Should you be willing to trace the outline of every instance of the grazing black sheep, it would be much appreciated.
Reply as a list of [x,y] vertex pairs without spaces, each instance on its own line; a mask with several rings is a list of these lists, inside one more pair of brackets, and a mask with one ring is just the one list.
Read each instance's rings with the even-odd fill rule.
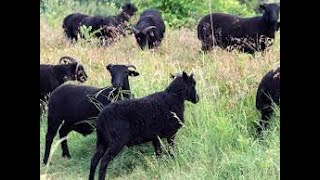
[[70,80],[74,81],[76,80],[80,82],[85,82],[88,77],[85,71],[83,66],[77,61],[73,58],[68,56],[63,56],[60,60],[58,65],[40,64],[40,104],[44,105],[48,98],[47,96],[51,93],[59,86],[65,82]]
[[273,108],[273,103],[280,107],[280,67],[275,70],[272,70],[267,73],[262,79],[258,87],[256,98],[256,107],[261,113],[261,120],[259,121],[259,125],[257,128],[257,134],[260,135],[262,130],[266,129],[268,127],[269,121],[274,111]]
[[72,13],[64,18],[62,27],[64,30],[66,36],[70,39],[78,40],[78,35],[80,31],[79,27],[80,27],[81,24],[80,24],[83,19],[90,16],[80,13]]
[[[96,168],[98,163],[101,159],[99,174],[99,180],[105,179],[106,169],[110,161],[121,151],[124,146],[130,146],[152,141],[157,156],[161,154],[161,148],[159,138],[166,138],[170,146],[173,147],[175,135],[184,121],[184,100],[190,101],[195,104],[198,103],[199,99],[195,88],[196,84],[192,73],[189,77],[184,71],[183,74],[176,77],[164,91],[152,94],[143,98],[119,101],[104,107],[103,111],[100,113],[96,122],[97,128],[97,137],[96,152],[91,161],[89,180],[93,180]],[[170,151],[170,154],[173,158],[173,155]]]
[[[128,76],[137,76],[140,74],[133,70],[129,70],[130,66],[135,69],[134,65],[117,65],[109,64],[106,68],[111,73],[112,79],[112,87],[99,88],[88,86],[67,84],[59,87],[53,92],[49,100],[48,107],[48,127],[46,137],[45,153],[43,163],[47,164],[52,142],[58,130],[59,126],[61,127],[59,131],[60,138],[66,137],[72,130],[77,132],[85,136],[92,133],[95,127],[94,120],[98,115],[102,107],[110,103],[114,99],[118,100],[122,99],[121,94],[125,98],[130,98],[130,90]],[[68,149],[67,140],[61,141],[62,152],[62,156],[70,158],[69,147]],[[123,92],[128,90],[129,92]]]
[[155,9],[148,9],[143,12],[140,17],[137,23],[134,27],[128,28],[130,29],[134,32],[136,40],[139,45],[141,49],[144,49],[146,45],[150,49],[160,46],[162,40],[164,36],[165,30],[165,25],[163,20],[159,11]]
[[221,13],[214,13],[207,15],[201,19],[197,27],[198,37],[201,41],[202,45],[201,49],[205,52],[210,51],[212,47],[216,45],[222,48],[226,48],[230,50],[236,49],[254,55],[258,51],[265,51],[267,47],[271,46],[272,42],[275,37],[275,33],[280,27],[280,22],[278,22],[280,10],[280,4],[273,3],[269,4],[261,4],[260,8],[264,10],[264,12],[262,16],[253,17],[249,18],[244,18],[237,16]]
[[[91,16],[79,13],[74,13],[67,16],[64,20],[62,26],[68,38],[77,40],[77,37],[80,31],[80,26],[84,25],[88,27],[91,26],[90,34],[91,33],[97,32],[93,35],[97,38],[101,39],[103,43],[107,45],[113,42],[120,35],[124,35],[125,28],[127,27],[127,22],[129,21],[130,17],[134,15],[137,9],[134,5],[130,3],[126,3],[126,4],[122,6],[122,10],[120,14],[116,16]],[[85,36],[79,35],[83,38]]]

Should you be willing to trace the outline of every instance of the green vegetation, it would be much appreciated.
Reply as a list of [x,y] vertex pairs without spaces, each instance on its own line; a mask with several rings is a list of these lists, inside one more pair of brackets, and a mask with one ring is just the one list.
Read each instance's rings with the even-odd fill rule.
[[[187,102],[185,112],[185,125],[177,134],[176,160],[172,160],[166,153],[159,159],[155,158],[153,146],[149,143],[124,149],[111,163],[107,171],[107,179],[156,179],[171,180],[200,179],[227,180],[231,179],[252,180],[269,180],[280,179],[280,117],[279,108],[273,120],[271,128],[265,132],[265,140],[258,141],[254,139],[254,127],[260,116],[259,112],[255,109],[255,96],[257,87],[263,75],[268,71],[275,68],[280,63],[280,34],[278,34],[274,44],[264,57],[260,53],[254,58],[249,55],[217,49],[207,54],[199,53],[200,43],[196,36],[195,26],[199,18],[210,11],[207,7],[213,7],[212,11],[222,11],[250,16],[255,13],[249,7],[234,0],[190,1],[192,0],[177,1],[169,0],[165,1],[159,0],[133,1],[139,7],[139,12],[148,7],[163,7],[164,16],[169,27],[160,48],[154,51],[141,51],[137,44],[133,35],[129,35],[108,47],[104,48],[99,47],[97,41],[88,42],[82,41],[72,45],[64,36],[61,24],[64,17],[73,12],[110,15],[117,13],[119,5],[112,2],[100,1],[98,5],[93,1],[87,2],[64,0],[43,0],[40,9],[40,63],[57,64],[61,56],[67,55],[79,59],[86,69],[89,79],[84,84],[99,87],[104,87],[110,85],[110,74],[104,69],[108,63],[134,64],[142,75],[130,79],[131,89],[137,98],[162,90],[171,82],[169,74],[183,70],[195,73],[200,102],[195,105]],[[40,178],[65,180],[76,179],[88,179],[91,158],[95,151],[95,133],[86,137],[73,132],[68,135],[71,159],[63,159],[57,135],[53,145],[51,164],[47,167],[42,164],[47,126],[45,114],[41,119],[40,132]],[[187,18],[180,18],[178,11],[182,11]],[[130,23],[134,23],[138,19],[139,15],[135,15]],[[165,153],[167,143],[163,141]],[[172,11],[177,8],[177,12]]]

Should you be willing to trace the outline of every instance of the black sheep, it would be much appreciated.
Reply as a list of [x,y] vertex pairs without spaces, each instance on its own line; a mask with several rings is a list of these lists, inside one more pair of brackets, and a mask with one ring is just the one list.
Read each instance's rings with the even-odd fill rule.
[[[122,99],[121,94],[125,98],[130,98],[130,88],[128,76],[137,76],[140,74],[133,70],[129,70],[130,66],[135,69],[134,65],[117,65],[109,64],[106,68],[111,74],[112,78],[111,82],[113,87],[98,88],[89,86],[68,84],[61,86],[54,91],[49,99],[48,108],[48,127],[46,137],[45,153],[43,163],[47,164],[52,142],[58,130],[59,126],[61,126],[59,132],[60,138],[66,137],[72,130],[77,132],[85,136],[92,133],[95,127],[94,120],[98,115],[102,107],[110,103],[114,99],[118,100]],[[62,152],[62,156],[70,158],[69,148],[68,150],[67,140],[61,141]],[[90,121],[91,118],[94,121]]]
[[58,65],[42,64],[40,64],[40,101],[43,106],[48,99],[48,95],[54,91],[57,87],[69,80],[83,82],[88,78],[83,66],[77,61],[73,58],[68,56],[63,56],[60,60]]
[[80,31],[79,27],[81,22],[84,18],[89,17],[88,15],[80,13],[72,13],[64,18],[62,27],[64,30],[66,36],[70,39],[78,40],[78,35]]
[[280,67],[275,70],[272,70],[267,73],[262,79],[258,87],[256,98],[256,107],[261,113],[261,120],[259,120],[259,125],[257,128],[257,134],[260,135],[262,130],[266,129],[269,125],[269,121],[274,111],[273,103],[280,107]]
[[222,48],[226,48],[229,50],[237,49],[237,50],[254,55],[255,52],[260,51],[265,51],[266,48],[272,45],[272,42],[275,37],[275,33],[280,27],[280,22],[278,22],[280,10],[280,5],[275,3],[269,4],[261,4],[260,8],[264,10],[264,12],[262,16],[253,17],[249,18],[244,18],[237,16],[221,13],[214,13],[207,15],[201,19],[197,27],[198,37],[201,41],[202,45],[201,49],[205,52],[210,51],[212,47],[216,45]]
[[163,20],[159,11],[155,9],[148,9],[143,12],[140,17],[137,23],[134,27],[128,28],[130,29],[134,32],[136,40],[139,45],[141,49],[144,49],[146,45],[150,49],[160,46],[161,42],[164,37],[165,29],[165,25]]
[[[166,138],[171,148],[174,146],[174,139],[175,135],[184,122],[184,100],[190,101],[195,104],[198,103],[199,99],[195,88],[196,84],[192,73],[189,77],[184,71],[183,74],[176,77],[164,91],[152,94],[143,98],[119,101],[104,107],[103,111],[100,113],[96,122],[97,128],[97,137],[96,152],[91,161],[89,180],[93,180],[96,168],[98,163],[101,159],[99,174],[99,180],[105,179],[106,169],[110,161],[122,150],[124,146],[131,146],[152,141],[157,156],[161,154],[161,148],[159,138]],[[172,153],[169,154],[173,157]]]
[[[130,3],[126,3],[126,4],[122,6],[122,10],[120,14],[116,16],[92,16],[86,15],[79,13],[74,13],[69,15],[64,19],[63,24],[64,31],[68,38],[77,40],[77,37],[80,31],[80,26],[84,25],[88,27],[91,26],[90,34],[95,32],[94,36],[101,39],[103,43],[107,45],[114,41],[119,35],[124,35],[124,31],[131,16],[133,16],[137,10],[137,9],[134,5]],[[80,37],[84,38],[84,36],[80,34]]]

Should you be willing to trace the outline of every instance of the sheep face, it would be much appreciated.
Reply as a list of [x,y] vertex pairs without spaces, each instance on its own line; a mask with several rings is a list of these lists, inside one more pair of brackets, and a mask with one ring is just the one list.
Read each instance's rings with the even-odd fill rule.
[[124,12],[130,15],[131,16],[132,16],[137,12],[137,8],[135,7],[136,6],[130,3],[127,3],[123,5],[122,8],[122,12]]
[[110,73],[112,78],[111,80],[113,87],[117,88],[118,89],[123,89],[128,88],[130,88],[125,86],[129,86],[128,76],[138,76],[139,74],[138,72],[133,70],[129,70],[130,67],[136,69],[135,66],[131,65],[118,65],[110,64],[106,66],[106,68]]
[[151,44],[157,41],[155,40],[157,39],[155,35],[154,29],[156,29],[156,27],[154,26],[149,26],[143,29],[144,30],[139,30],[135,28],[132,28],[133,31],[135,35],[135,37],[141,49],[144,49],[147,44],[149,48],[153,48],[156,44]]
[[180,84],[184,84],[184,88],[186,100],[191,102],[195,104],[199,102],[199,94],[198,96],[195,86],[196,88],[196,82],[194,78],[193,77],[193,73],[189,74],[191,75],[189,77],[186,72],[183,71],[182,75],[179,74],[175,75],[171,75],[172,78],[175,78],[175,81],[180,81]]
[[277,22],[279,18],[280,10],[280,4],[275,3],[271,3],[269,4],[262,4],[261,3],[260,8],[265,11],[264,12],[263,16],[266,21],[267,22],[271,24],[276,24],[276,27],[277,25],[278,27]]
[[85,71],[83,66],[75,59],[69,56],[65,56],[61,58],[60,57],[59,64],[62,64],[67,65],[68,72],[66,76],[65,75],[65,80],[76,80],[82,83],[82,82],[86,81],[88,77]]
[[280,21],[279,23],[278,21],[276,30],[278,31],[280,28]]
[[86,81],[88,77],[85,71],[83,66],[81,64],[77,64],[76,73],[76,80],[80,82],[81,82],[81,83]]
[[87,76],[84,70],[83,66],[78,63],[70,63],[65,65],[66,67],[63,74],[64,74],[64,81],[69,81],[69,80],[73,81],[78,80],[76,81],[82,82],[86,81],[87,77]]
[[279,67],[275,70],[274,70],[273,74],[274,73],[273,79],[279,80],[280,82],[280,67]]
[[199,97],[195,88],[196,84],[196,82],[194,78],[193,77],[193,72],[189,77],[184,71],[183,74],[183,78],[185,81],[186,85],[186,89],[187,95],[186,100],[190,101],[195,104],[199,102]]

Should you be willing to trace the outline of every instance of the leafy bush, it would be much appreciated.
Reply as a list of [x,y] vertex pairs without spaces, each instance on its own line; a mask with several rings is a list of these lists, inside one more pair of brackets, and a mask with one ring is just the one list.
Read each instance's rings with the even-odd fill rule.
[[245,5],[250,9],[251,9],[257,13],[258,13],[259,8],[258,7],[260,6],[258,6],[260,2],[258,1],[260,0],[238,0],[240,3]]
[[117,13],[119,9],[118,8],[115,4],[116,3],[108,2],[90,1],[84,2],[73,0],[41,0],[40,3],[40,16],[45,18],[51,26],[61,26],[63,18],[69,14],[77,12],[83,13],[91,15],[113,15]]
[[133,0],[132,2],[137,5],[140,12],[148,8],[155,8],[160,10],[163,12],[163,16],[165,20],[169,26],[180,27],[190,27],[194,26],[199,19],[206,14],[213,12],[222,12],[229,13],[237,15],[246,16],[251,16],[255,14],[253,10],[251,10],[244,4],[239,3],[239,1],[235,0]]
[[[130,1],[138,7],[138,15],[147,8],[155,8],[161,11],[166,24],[166,25],[177,28],[184,27],[193,27],[196,25],[200,18],[207,14],[214,12],[221,12],[244,16],[251,16],[255,15],[255,3],[258,4],[258,0],[133,0]],[[93,1],[85,0],[40,0],[40,15],[46,18],[50,24],[57,25],[61,25],[62,18],[71,13],[80,12],[92,15],[113,15],[117,13],[119,9],[124,3],[129,2],[129,0],[97,0]]]

